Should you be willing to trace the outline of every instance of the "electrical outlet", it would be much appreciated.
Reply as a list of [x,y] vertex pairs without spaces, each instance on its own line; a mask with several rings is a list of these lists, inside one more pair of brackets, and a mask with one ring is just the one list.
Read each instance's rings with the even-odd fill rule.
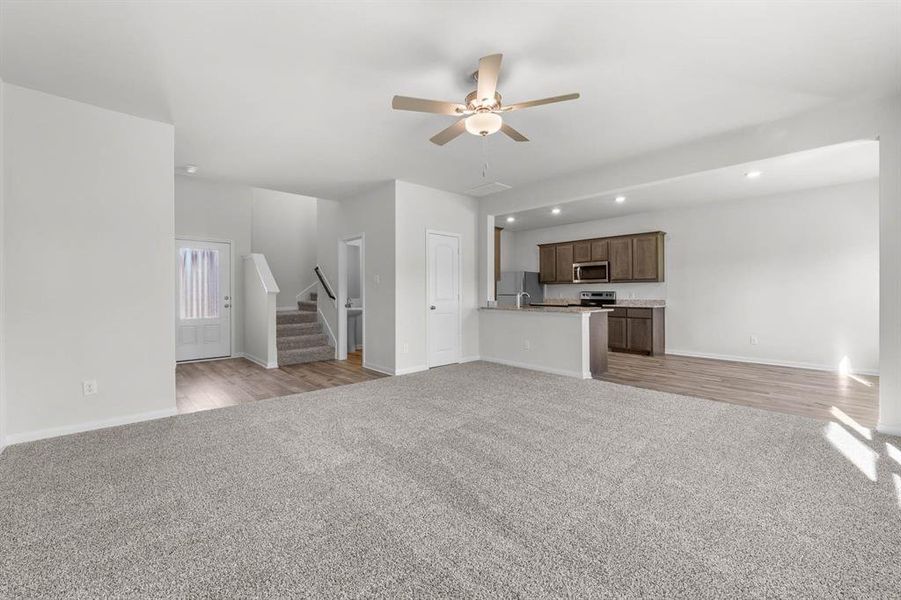
[[408,354],[409,352],[409,344],[407,343],[403,343],[403,347],[402,351],[404,354]]
[[97,394],[98,388],[96,380],[84,380],[83,383],[83,395],[88,396]]
[[377,285],[381,283],[381,277],[379,274],[375,274],[374,277],[374,281]]
[[527,351],[531,349],[531,344],[529,340],[524,340],[523,345],[524,350],[528,350]]
[[751,335],[750,338],[750,344],[752,345],[756,345],[759,343],[758,336],[756,335]]

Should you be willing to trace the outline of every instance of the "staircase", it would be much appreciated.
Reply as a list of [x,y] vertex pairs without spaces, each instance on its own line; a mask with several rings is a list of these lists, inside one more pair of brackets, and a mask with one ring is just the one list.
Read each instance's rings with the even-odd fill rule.
[[328,344],[328,337],[324,334],[318,321],[316,293],[311,293],[310,300],[298,301],[298,310],[277,311],[277,338],[278,360],[279,366],[334,359],[334,348]]

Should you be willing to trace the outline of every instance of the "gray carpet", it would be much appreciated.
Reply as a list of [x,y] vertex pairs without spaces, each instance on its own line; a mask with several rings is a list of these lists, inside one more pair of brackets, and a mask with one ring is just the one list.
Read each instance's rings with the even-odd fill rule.
[[901,593],[901,510],[892,477],[901,467],[885,455],[886,441],[901,447],[901,438],[862,439],[880,455],[874,483],[824,437],[824,422],[594,381],[581,381],[482,363],[476,363],[11,447],[0,458],[0,597],[475,597],[898,598]]

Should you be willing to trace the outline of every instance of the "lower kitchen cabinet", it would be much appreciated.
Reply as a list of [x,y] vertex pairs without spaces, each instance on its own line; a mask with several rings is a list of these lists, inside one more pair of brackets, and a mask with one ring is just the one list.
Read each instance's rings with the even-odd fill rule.
[[650,308],[623,308],[615,308],[608,316],[608,348],[612,351],[617,351],[639,353],[655,356],[664,354],[665,350],[664,336],[665,332],[664,308],[660,307]]

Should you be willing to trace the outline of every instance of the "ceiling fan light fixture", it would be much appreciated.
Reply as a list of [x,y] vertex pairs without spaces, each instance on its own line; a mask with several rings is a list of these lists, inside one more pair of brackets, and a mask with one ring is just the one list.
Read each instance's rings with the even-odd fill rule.
[[465,119],[465,128],[471,134],[479,136],[485,136],[493,134],[500,130],[503,123],[502,117],[492,112],[486,111],[481,111],[470,116]]

